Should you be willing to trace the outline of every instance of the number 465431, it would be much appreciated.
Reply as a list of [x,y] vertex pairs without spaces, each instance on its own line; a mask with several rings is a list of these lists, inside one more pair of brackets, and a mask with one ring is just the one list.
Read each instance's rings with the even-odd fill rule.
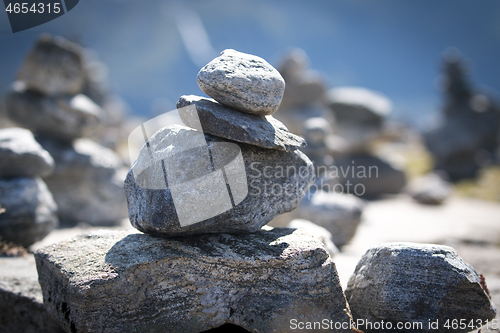
[[30,12],[32,13],[36,13],[43,14],[46,10],[48,14],[53,13],[58,14],[61,10],[60,3],[52,3],[54,4],[49,3],[45,4],[46,3],[33,3],[30,7],[28,3],[9,3],[5,10],[9,13],[14,13],[16,14],[21,13],[25,14]]

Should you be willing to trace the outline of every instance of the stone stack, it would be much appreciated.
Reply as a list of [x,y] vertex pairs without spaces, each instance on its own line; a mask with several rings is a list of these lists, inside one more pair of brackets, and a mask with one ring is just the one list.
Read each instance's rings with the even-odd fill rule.
[[11,242],[27,247],[45,237],[58,223],[56,204],[46,185],[40,177],[48,176],[54,170],[54,161],[48,152],[37,143],[29,130],[18,128],[0,129],[0,202],[1,206],[0,211],[0,236],[4,241]]
[[399,194],[406,184],[406,177],[401,167],[390,160],[377,156],[373,151],[373,142],[384,138],[384,126],[387,116],[391,113],[392,104],[388,98],[379,93],[364,88],[354,87],[340,87],[331,89],[327,95],[327,104],[335,115],[336,122],[335,131],[343,140],[343,154],[336,159],[336,164],[340,172],[339,180],[341,184],[357,189],[353,194],[364,197],[372,198],[387,194]]
[[103,232],[84,236],[38,251],[35,255],[47,310],[69,331],[105,331],[109,332],[140,331],[199,332],[229,324],[253,332],[287,332],[294,319],[303,322],[320,321],[324,318],[345,324],[329,329],[334,332],[350,332],[351,317],[333,262],[321,241],[300,230],[264,227],[274,216],[295,209],[314,179],[312,163],[298,148],[304,145],[304,139],[290,133],[285,126],[270,115],[279,107],[285,84],[278,72],[261,58],[227,49],[198,73],[198,82],[202,90],[215,99],[183,95],[177,104],[179,115],[185,125],[173,125],[159,130],[148,138],[149,121],[137,130],[147,140],[124,181],[132,226],[145,233]]
[[309,68],[309,61],[306,53],[301,49],[293,49],[284,56],[278,67],[280,73],[286,82],[286,86],[282,102],[276,115],[276,117],[284,123],[289,128],[291,132],[298,134],[302,132],[303,125],[306,120],[313,117],[320,117],[325,118],[332,124],[334,120],[325,104],[325,95],[327,88],[323,78],[320,73]]
[[95,225],[100,224],[114,224],[126,217],[126,202],[124,196],[120,171],[122,167],[121,159],[112,151],[84,137],[91,135],[100,126],[103,110],[89,98],[82,94],[86,77],[83,55],[83,51],[79,46],[61,38],[43,35],[29,53],[21,67],[18,74],[19,81],[15,82],[5,101],[8,116],[14,121],[34,132],[37,139],[55,160],[55,169],[53,174],[44,178],[59,208],[59,217],[62,223],[73,224],[85,222]]
[[[161,129],[151,137],[129,172],[125,183],[131,223],[141,231],[165,235],[231,232],[254,232],[258,230],[275,216],[295,209],[314,178],[312,162],[298,148],[305,146],[305,140],[289,132],[283,124],[270,115],[278,109],[285,85],[279,73],[263,59],[231,50],[226,50],[218,57],[201,69],[198,75],[198,84],[203,91],[216,99],[212,99],[190,95],[181,97],[177,104],[179,115],[185,126],[178,125]],[[160,157],[165,165],[168,185],[163,191],[158,191],[157,172],[162,170]],[[151,152],[159,152],[158,157],[148,160]],[[191,219],[197,219],[199,223],[181,224]],[[187,169],[181,163],[193,164],[193,169]],[[206,200],[206,207],[201,207],[201,199]],[[199,218],[193,215],[199,210]]]
[[425,142],[434,159],[434,168],[445,172],[452,182],[467,178],[474,178],[481,167],[496,159],[495,154],[500,141],[498,136],[500,132],[500,106],[491,97],[475,91],[469,81],[467,70],[462,56],[455,50],[449,51],[444,60],[444,90],[445,104],[442,111],[443,119],[442,123],[424,133]]

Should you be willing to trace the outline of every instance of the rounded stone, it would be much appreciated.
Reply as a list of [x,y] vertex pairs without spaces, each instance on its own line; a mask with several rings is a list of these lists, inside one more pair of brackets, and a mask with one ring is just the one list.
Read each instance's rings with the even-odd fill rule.
[[25,82],[30,89],[47,95],[62,94],[77,94],[82,90],[85,80],[85,70],[83,62],[83,51],[81,47],[61,37],[54,37],[45,33],[39,39],[33,48],[28,54],[21,67],[18,74],[18,79]]
[[277,111],[283,97],[285,86],[285,82],[283,78],[277,70],[262,58],[252,55],[243,53],[230,49],[223,51],[220,55],[202,68],[198,74],[197,81],[202,91],[219,102],[242,112],[259,115],[270,115]]
[[0,179],[0,201],[5,211],[0,217],[0,235],[3,240],[16,243],[26,247],[42,239],[54,229],[58,225],[57,210],[57,206],[45,183],[40,178],[18,177],[20,178]]

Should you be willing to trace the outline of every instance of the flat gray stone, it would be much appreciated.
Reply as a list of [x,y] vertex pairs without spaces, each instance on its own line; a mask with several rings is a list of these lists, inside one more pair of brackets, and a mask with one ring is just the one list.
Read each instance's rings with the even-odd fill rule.
[[231,49],[228,49],[221,52],[220,56],[211,61],[200,70],[197,76],[197,81],[202,91],[222,104],[246,113],[261,115],[270,115],[277,111],[283,97],[285,86],[285,82],[278,71],[263,59],[256,56],[239,52]]
[[332,234],[326,229],[310,221],[303,219],[294,219],[286,226],[289,228],[301,229],[304,230],[311,235],[317,238],[321,241],[332,257],[339,252],[339,251],[335,244],[334,245]]
[[63,328],[54,320],[49,316],[43,303],[42,291],[39,282],[33,255],[29,255],[25,257],[7,258],[0,258],[0,332],[46,333],[64,333]]
[[[474,327],[457,328],[449,331],[444,325],[449,318],[449,325],[453,319],[465,321],[468,325],[471,320],[485,322],[494,318],[497,312],[489,297],[481,285],[481,278],[475,270],[459,256],[453,248],[440,245],[408,243],[386,243],[369,249],[363,256],[357,265],[354,273],[350,279],[346,290],[346,294],[354,320],[362,319],[366,321],[391,323],[395,329],[397,322],[421,323],[422,327],[397,331],[402,332],[470,332]],[[434,330],[429,328],[429,321],[433,322],[437,320],[439,326]],[[357,327],[365,332],[380,332],[370,328]]]
[[47,34],[43,34],[38,40],[33,48],[28,54],[23,63],[18,73],[18,79],[25,82],[30,89],[47,95],[68,94],[76,94],[82,91],[85,79],[85,73],[81,47],[61,37],[53,37]]
[[20,177],[22,178],[0,179],[0,201],[5,212],[0,215],[0,236],[6,241],[22,245],[26,247],[42,239],[58,224],[57,213],[57,207],[55,202],[45,183],[39,178],[32,178]]
[[102,109],[86,96],[81,94],[70,96],[70,95],[51,97],[47,97],[41,94],[26,89],[26,85],[19,81],[14,84],[12,89],[7,95],[5,101],[8,116],[14,121],[24,127],[28,128],[36,134],[40,134],[68,141],[81,137],[87,136],[93,133],[99,126],[103,113]]
[[[339,282],[334,263],[319,240],[299,230],[269,228],[252,234],[237,235],[217,234],[167,239],[141,234],[132,234],[122,231],[100,231],[37,250],[35,256],[45,303],[49,312],[67,331],[82,332],[160,332],[197,333],[226,324],[232,324],[252,332],[290,332],[291,320],[306,321],[320,321],[326,318],[335,322],[351,323],[349,310]],[[333,328],[329,332],[351,332]]]
[[42,148],[34,138],[32,133],[28,130],[19,128],[0,129],[0,177],[4,178],[7,177],[26,176],[30,177],[45,176],[49,175],[53,171],[54,165],[54,160],[46,150]]
[[[241,113],[219,103],[212,99],[205,98],[192,95],[181,96],[177,104],[180,116],[185,125],[209,134],[219,137],[264,148],[292,151],[306,146],[305,140],[297,135],[290,133],[283,123],[271,116],[260,116]],[[187,107],[194,104],[195,108]]]
[[123,190],[123,181],[125,177],[126,171],[120,158],[115,152],[88,139],[77,139],[72,143],[60,141],[44,137],[37,137],[38,141],[53,156],[56,166],[53,174],[44,179],[53,195],[59,209],[59,218],[62,224],[74,225],[80,222],[84,222],[94,225],[114,225],[119,224],[121,220],[127,217],[127,209],[125,196]]
[[257,231],[275,216],[295,209],[315,177],[312,162],[298,150],[291,152],[272,149],[265,149],[242,143],[238,144],[208,135],[187,127],[178,125],[161,129],[154,134],[143,148],[128,174],[125,183],[131,225],[144,232],[161,235],[184,235],[208,233],[244,233]]
[[378,127],[384,119],[392,112],[392,103],[387,97],[379,93],[364,88],[356,87],[339,87],[329,90],[327,96],[329,105],[334,112],[339,123],[346,122],[355,122],[359,124],[370,124]]

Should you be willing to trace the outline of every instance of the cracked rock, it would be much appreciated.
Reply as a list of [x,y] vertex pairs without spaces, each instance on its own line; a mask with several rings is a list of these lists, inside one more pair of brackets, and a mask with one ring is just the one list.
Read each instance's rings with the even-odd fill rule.
[[[289,332],[292,318],[301,321],[320,321],[324,319],[349,324],[351,320],[348,306],[341,288],[335,266],[321,242],[300,230],[267,228],[252,234],[235,235],[218,234],[166,239],[143,234],[130,234],[124,231],[100,231],[38,250],[35,255],[45,303],[49,313],[68,331],[81,332],[163,332],[167,328],[170,333],[197,333],[226,324],[232,324],[253,332]],[[331,332],[351,332],[332,328]]]

